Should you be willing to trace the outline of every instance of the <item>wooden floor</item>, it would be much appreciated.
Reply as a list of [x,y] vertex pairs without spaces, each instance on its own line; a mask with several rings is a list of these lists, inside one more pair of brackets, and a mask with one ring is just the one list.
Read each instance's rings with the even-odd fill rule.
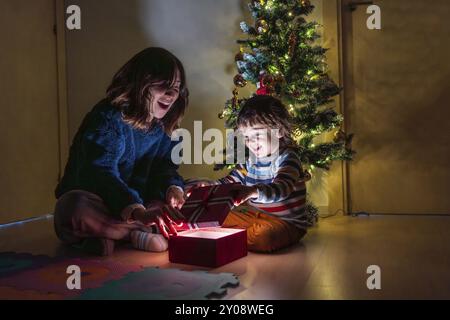
[[[229,290],[225,299],[433,299],[450,299],[450,217],[373,216],[369,217],[356,217],[339,216],[321,220],[318,227],[312,229],[300,245],[273,255],[251,253],[246,257],[210,272],[232,272],[240,277],[240,286]],[[53,232],[53,220],[49,219],[7,228],[0,228],[0,252],[9,251],[26,252],[56,256],[64,255],[74,256],[75,252],[60,244]],[[104,258],[129,263],[138,263],[144,266],[158,266],[162,268],[178,268],[188,270],[200,268],[168,263],[168,253],[152,253],[140,252],[123,247],[118,249],[113,257]],[[378,265],[381,269],[381,290],[368,290],[366,284],[368,276],[366,270],[369,265]]]

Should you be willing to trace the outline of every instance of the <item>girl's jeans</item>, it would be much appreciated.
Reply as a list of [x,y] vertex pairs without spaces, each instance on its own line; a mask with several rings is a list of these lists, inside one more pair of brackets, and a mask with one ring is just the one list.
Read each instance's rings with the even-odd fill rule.
[[70,244],[77,244],[85,238],[105,238],[115,240],[129,240],[131,231],[136,230],[140,230],[148,232],[155,232],[151,227],[147,227],[137,221],[131,224],[121,220],[113,218],[102,199],[98,196],[92,193],[82,190],[73,190],[62,195],[57,201],[54,213],[54,223],[55,231],[59,239],[64,242]]

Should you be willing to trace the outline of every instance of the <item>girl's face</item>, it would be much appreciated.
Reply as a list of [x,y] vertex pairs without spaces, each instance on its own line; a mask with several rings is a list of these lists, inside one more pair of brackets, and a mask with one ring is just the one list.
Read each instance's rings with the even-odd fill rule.
[[245,127],[240,127],[239,130],[243,135],[245,139],[245,144],[254,155],[258,158],[266,157],[273,154],[277,152],[279,148],[279,140],[281,137],[278,130],[274,130],[264,126],[257,126],[253,127],[247,126]]
[[150,88],[151,102],[152,103],[151,108],[153,116],[158,119],[162,119],[167,113],[173,105],[176,100],[178,99],[179,95],[181,81],[179,72],[177,72],[176,78],[174,82],[170,88],[166,81],[159,81],[154,83]]

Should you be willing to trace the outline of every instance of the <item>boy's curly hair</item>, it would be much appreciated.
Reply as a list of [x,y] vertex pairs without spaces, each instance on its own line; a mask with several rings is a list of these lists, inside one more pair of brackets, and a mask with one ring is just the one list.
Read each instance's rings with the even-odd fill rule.
[[292,119],[284,104],[279,99],[266,95],[256,95],[245,102],[237,117],[237,127],[253,127],[259,125],[264,125],[271,129],[278,129],[281,136],[280,141],[280,146],[287,147],[294,147],[295,143],[291,137],[292,127]]

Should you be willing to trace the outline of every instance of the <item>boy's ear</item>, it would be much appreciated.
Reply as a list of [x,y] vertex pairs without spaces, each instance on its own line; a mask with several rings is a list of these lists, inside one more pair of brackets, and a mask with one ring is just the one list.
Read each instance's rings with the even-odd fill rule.
[[284,136],[283,135],[280,131],[281,130],[276,130],[276,136],[279,140],[280,139]]

